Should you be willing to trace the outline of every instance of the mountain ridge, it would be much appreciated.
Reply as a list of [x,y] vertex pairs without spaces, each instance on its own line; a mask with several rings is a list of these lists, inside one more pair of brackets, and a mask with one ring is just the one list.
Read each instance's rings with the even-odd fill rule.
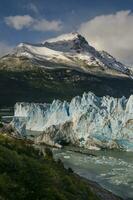
[[98,51],[93,47],[89,45],[85,38],[78,33],[68,33],[70,34],[65,34],[60,36],[56,38],[50,39],[45,41],[41,44],[37,44],[21,43],[16,47],[11,55],[18,57],[24,56],[25,57],[37,62],[41,61],[41,67],[47,67],[45,63],[46,61],[50,61],[54,63],[57,63],[67,65],[67,68],[74,68],[78,70],[81,70],[85,72],[89,72],[91,71],[95,74],[96,72],[95,67],[97,67],[97,71],[101,71],[103,74],[108,75],[112,75],[111,72],[112,70],[113,75],[118,74],[116,75],[122,74],[119,76],[127,76],[132,77],[132,75],[130,69],[125,65],[119,62],[105,51]]

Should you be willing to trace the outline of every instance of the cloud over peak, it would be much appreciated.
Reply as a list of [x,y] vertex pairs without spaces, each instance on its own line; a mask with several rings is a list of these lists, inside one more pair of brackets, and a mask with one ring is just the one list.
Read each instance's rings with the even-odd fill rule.
[[39,31],[60,31],[62,28],[62,22],[59,20],[55,20],[49,21],[45,19],[40,19],[42,20],[38,20],[34,21],[34,22],[31,28],[34,30]]
[[91,20],[90,20],[86,22],[82,23],[79,29],[79,32],[85,36],[90,44],[94,46],[98,49],[101,50],[105,50],[107,51],[120,60],[128,64],[132,64],[133,66],[133,16],[130,10],[119,11],[113,14],[97,16]]
[[21,30],[25,28],[32,30],[39,31],[60,31],[62,28],[62,22],[59,20],[52,20],[50,21],[46,19],[42,18],[43,19],[38,19],[34,18],[29,15],[25,15],[21,16],[17,15],[19,16],[9,16],[4,18],[4,20],[6,24],[7,25],[17,30]]

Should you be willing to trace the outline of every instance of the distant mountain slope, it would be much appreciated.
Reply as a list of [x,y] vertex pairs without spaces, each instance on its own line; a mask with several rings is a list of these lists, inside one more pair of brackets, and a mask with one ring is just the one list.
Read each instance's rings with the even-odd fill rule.
[[131,76],[130,71],[127,66],[126,66],[119,62],[114,58],[106,52],[102,51],[102,52],[97,51],[96,49],[89,45],[85,38],[77,33],[72,33],[68,34],[62,35],[56,38],[45,41],[41,44],[35,44],[37,45],[23,43],[19,44],[14,50],[14,51],[11,55],[18,57],[24,56],[30,59],[45,68],[55,68],[55,66],[50,66],[49,67],[48,62],[57,63],[60,65],[64,65],[64,67],[75,69],[95,74],[101,75],[120,76],[124,75]]
[[24,43],[19,44],[10,54],[5,56],[0,59],[0,105],[13,105],[17,101],[31,101],[40,102],[44,101],[51,102],[53,98],[70,99],[75,96],[80,95],[85,91],[93,91],[97,96],[109,95],[118,97],[123,95],[128,96],[133,92],[133,83],[131,70],[126,66],[118,61],[106,52],[100,52],[96,50],[88,44],[84,37],[83,37],[77,33],[72,33],[63,35],[36,45]]

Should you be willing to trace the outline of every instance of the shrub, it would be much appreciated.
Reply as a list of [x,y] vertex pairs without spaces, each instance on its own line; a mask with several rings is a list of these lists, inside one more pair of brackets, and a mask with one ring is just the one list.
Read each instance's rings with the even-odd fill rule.
[[53,154],[51,149],[47,147],[45,149],[45,154],[46,154],[45,158],[48,159],[53,159]]

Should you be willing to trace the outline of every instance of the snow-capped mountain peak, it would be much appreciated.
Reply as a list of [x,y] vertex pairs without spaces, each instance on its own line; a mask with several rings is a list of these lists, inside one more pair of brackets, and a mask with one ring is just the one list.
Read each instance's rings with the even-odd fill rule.
[[43,42],[42,44],[47,47],[50,48],[51,48],[58,51],[69,52],[76,51],[78,53],[82,52],[80,51],[85,51],[88,46],[89,48],[89,44],[88,43],[83,36],[82,37],[79,33],[75,32],[74,33],[64,34],[55,38],[49,39]]
[[67,41],[71,41],[79,39],[84,37],[82,36],[77,32],[71,32],[73,33],[63,34],[57,37],[50,39],[44,41],[43,44],[47,43],[45,42],[51,43],[60,42]]
[[[89,44],[83,36],[76,32],[74,33],[64,34],[55,38],[49,39],[39,44],[20,43],[16,48],[12,54],[18,57],[19,57],[23,56],[33,60],[39,63],[40,63],[41,60],[41,66],[46,67],[46,62],[50,61],[50,62],[58,64],[61,68],[61,66],[69,68],[73,68],[79,70],[89,73],[105,75],[109,75],[124,76],[126,75],[131,76],[130,71],[127,66],[119,62],[105,51],[98,51],[93,47],[89,45]],[[55,65],[52,66],[55,67]]]

